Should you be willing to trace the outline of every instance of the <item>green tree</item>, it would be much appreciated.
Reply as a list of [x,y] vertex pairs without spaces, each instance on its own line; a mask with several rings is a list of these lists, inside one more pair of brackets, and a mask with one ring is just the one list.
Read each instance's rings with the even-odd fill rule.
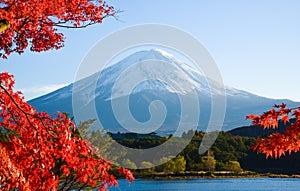
[[78,126],[78,133],[80,134],[81,138],[89,140],[91,143],[97,150],[102,157],[113,162],[116,166],[117,165],[121,162],[123,162],[119,160],[124,157],[127,153],[125,149],[117,143],[107,134],[102,130],[93,130],[91,129],[91,125],[97,120],[95,119],[91,119],[83,122],[82,123],[82,120]]
[[135,163],[129,159],[123,159],[122,163],[121,164],[127,168],[132,169],[137,169],[137,167]]
[[164,157],[160,159],[160,163],[162,163],[162,165],[156,167],[155,170],[159,172],[174,173],[184,172],[186,169],[186,161],[184,157],[185,156],[178,156],[174,158],[172,157]]
[[242,170],[242,169],[239,162],[237,161],[230,161],[226,163],[225,166],[226,170],[237,172],[241,172]]
[[153,165],[152,163],[147,161],[143,161],[143,163],[142,161],[140,167],[144,169],[154,168],[152,167],[154,167],[154,163]]
[[173,160],[171,159],[174,157],[164,157],[160,159],[160,161],[161,165],[157,166],[155,169],[156,171],[161,172],[170,173],[174,172],[175,168],[175,164]]
[[176,173],[183,172],[186,170],[186,161],[184,157],[185,156],[180,156],[180,155],[178,156],[174,159],[173,159],[175,166],[174,172]]
[[201,161],[204,166],[203,165],[204,169],[205,170],[210,171],[214,171],[216,167],[216,161],[214,157],[212,152],[209,149],[208,154],[207,156],[203,156],[201,157]]
[[154,164],[148,161],[143,161],[142,163],[141,161],[140,168],[142,169],[141,172],[146,174],[150,174],[153,173],[154,169]]

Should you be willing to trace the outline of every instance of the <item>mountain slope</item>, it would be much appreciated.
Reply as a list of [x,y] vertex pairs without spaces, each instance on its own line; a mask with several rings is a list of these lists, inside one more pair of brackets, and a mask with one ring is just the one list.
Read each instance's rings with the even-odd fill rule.
[[[89,106],[95,103],[97,113],[103,127],[111,132],[126,131],[114,116],[113,109],[111,105],[112,101],[120,101],[129,99],[129,108],[131,113],[140,124],[148,121],[151,117],[149,109],[149,105],[156,100],[163,102],[167,111],[166,118],[162,124],[149,124],[145,133],[153,131],[161,133],[171,133],[175,131],[180,121],[181,110],[180,97],[199,103],[200,110],[199,125],[198,129],[205,130],[209,120],[211,111],[211,94],[217,95],[222,88],[219,84],[213,82],[213,87],[210,87],[202,73],[195,70],[187,64],[160,50],[152,50],[154,49],[137,52],[116,63],[106,68],[100,73],[96,73],[75,83],[77,85],[71,84],[56,91],[29,101],[34,106],[40,111],[46,111],[50,113],[58,111],[66,112],[73,115],[72,100],[72,93],[76,94],[75,102],[80,106],[80,112],[87,115],[82,118],[86,120],[91,118]],[[245,91],[232,88],[226,87],[227,105],[224,125],[222,130],[229,130],[239,126],[247,125],[251,122],[244,120],[246,115],[252,113],[259,114],[271,108],[274,104],[278,104],[283,102],[292,108],[300,104],[289,100],[276,100],[258,96]],[[162,108],[158,105],[152,104],[152,114],[159,114]],[[123,81],[120,86],[113,88],[120,77],[122,77]],[[131,87],[135,79],[147,79],[138,83]],[[194,100],[193,95],[195,92],[198,96],[199,100]],[[187,121],[183,124],[186,126],[192,125]],[[186,107],[191,109],[192,112],[193,104]],[[127,91],[132,88],[130,95]],[[140,128],[138,125],[132,128]],[[157,126],[162,126],[158,130]]]

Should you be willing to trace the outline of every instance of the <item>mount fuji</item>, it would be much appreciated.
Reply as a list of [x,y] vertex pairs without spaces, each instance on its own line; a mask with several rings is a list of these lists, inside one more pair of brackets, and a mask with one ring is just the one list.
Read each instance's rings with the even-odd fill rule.
[[[79,109],[84,113],[90,113],[88,106],[94,104],[102,126],[107,130],[111,132],[124,132],[128,131],[120,124],[113,111],[112,105],[112,101],[116,100],[129,99],[128,106],[132,116],[140,123],[146,123],[151,117],[149,107],[153,102],[158,100],[163,103],[167,112],[163,121],[159,128],[151,129],[160,134],[167,134],[175,131],[179,123],[181,114],[180,97],[190,99],[192,94],[197,94],[200,111],[198,127],[199,130],[205,130],[208,124],[211,114],[211,105],[212,95],[217,95],[224,87],[215,82],[209,85],[203,74],[184,62],[179,60],[172,55],[164,51],[156,49],[137,51],[114,64],[107,67],[102,71],[80,80],[67,86],[50,93],[29,101],[29,103],[36,107],[38,111],[45,111],[51,114],[57,111],[66,112],[73,116],[72,96],[76,93],[76,101],[81,104]],[[259,114],[269,109],[275,104],[285,103],[290,107],[294,107],[299,105],[299,103],[284,99],[272,99],[260,96],[244,91],[229,87],[225,87],[226,95],[226,112],[222,130],[226,131],[240,126],[249,125],[250,121],[245,121],[245,116],[252,113]],[[122,77],[121,85],[114,89],[115,83]],[[153,114],[159,112],[162,108],[158,107],[156,111],[154,106]],[[144,79],[137,83],[133,81],[137,79]]]

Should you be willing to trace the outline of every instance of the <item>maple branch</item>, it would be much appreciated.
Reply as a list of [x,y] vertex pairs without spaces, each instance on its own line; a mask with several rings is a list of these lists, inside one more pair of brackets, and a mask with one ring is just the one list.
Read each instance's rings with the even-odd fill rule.
[[[14,99],[6,89],[7,88],[4,88],[0,83],[0,86],[6,93],[11,99],[16,106],[17,106],[19,110],[25,114],[26,118],[31,126],[37,131],[37,135],[38,133],[38,131],[29,120],[28,116],[27,116],[25,111],[18,105]],[[11,110],[8,110],[8,111],[12,116],[12,118],[16,124],[19,124],[15,118],[15,117]],[[40,150],[40,145],[38,143],[37,139],[34,139],[34,140],[36,143],[39,150]],[[0,100],[3,105],[3,103],[5,104],[2,100]],[[28,149],[27,148],[23,148],[26,149],[28,152]],[[18,143],[20,147],[21,144]],[[12,143],[15,144],[17,143]]]
[[76,29],[85,28],[91,25],[93,25],[97,23],[98,22],[89,22],[89,23],[84,25],[78,26],[65,25],[57,24],[52,25],[54,26],[64,28],[72,29]]
[[30,17],[29,16],[25,18],[22,24],[18,29],[16,32],[19,33],[20,31],[25,25]]
[[32,114],[28,113],[22,109],[19,105],[8,91],[7,89],[0,84],[0,88],[5,92],[16,106],[25,116],[30,125],[36,130],[37,130],[35,126],[34,128],[34,126],[29,119],[28,115],[32,115],[33,116]]
[[[100,22],[90,21],[89,23],[78,26],[67,25],[68,21],[67,23],[67,21],[65,22],[57,22],[53,24],[43,22],[43,23],[58,27],[72,29],[80,29],[85,28],[92,25],[99,23]],[[113,17],[118,21],[120,21],[118,16],[116,15],[125,11],[118,10],[116,11],[112,12],[114,13],[107,14],[102,17],[102,19],[104,19],[108,17]],[[66,25],[64,25],[65,23]]]
[[[42,118],[33,114],[27,112],[22,109],[21,107],[15,100],[5,87],[3,87],[0,83],[0,88],[5,92],[16,106],[25,116],[27,120],[30,125],[31,126],[36,130],[38,129],[33,125],[28,116],[31,116],[40,120],[40,121],[44,127],[47,127]],[[46,128],[47,133],[52,134],[50,135],[54,136],[54,133],[50,133],[48,129],[49,128]],[[47,119],[51,121],[54,121],[50,118],[44,118]]]

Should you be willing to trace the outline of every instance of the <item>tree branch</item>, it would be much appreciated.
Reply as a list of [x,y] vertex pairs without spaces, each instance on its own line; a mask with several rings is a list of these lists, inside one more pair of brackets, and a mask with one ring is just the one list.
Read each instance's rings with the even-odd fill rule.
[[[72,29],[78,29],[85,28],[92,25],[96,24],[99,22],[90,21],[89,23],[78,26],[68,25],[67,23],[69,22],[57,22],[53,24],[45,23],[46,24],[52,25],[58,27]],[[113,17],[118,21],[120,21],[118,16],[116,15],[125,11],[118,10],[116,11],[112,12],[114,13],[108,14],[103,16],[102,19],[104,19],[108,17]]]
[[0,83],[0,88],[6,93],[15,105],[25,116],[29,124],[36,130],[37,130],[35,126],[34,128],[34,126],[29,119],[28,115],[35,116],[32,114],[28,113],[22,109],[12,96],[5,87],[3,87]]

